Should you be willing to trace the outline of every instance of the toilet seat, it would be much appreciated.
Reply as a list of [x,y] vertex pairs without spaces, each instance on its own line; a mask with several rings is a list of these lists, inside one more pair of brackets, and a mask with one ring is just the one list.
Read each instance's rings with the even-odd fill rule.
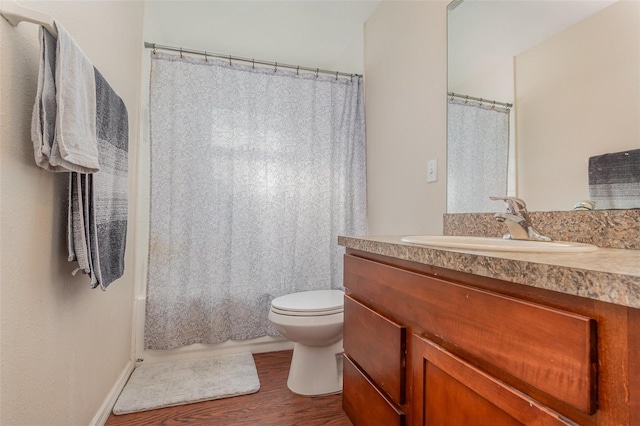
[[326,311],[299,311],[283,310],[272,307],[271,311],[277,314],[291,316],[306,317],[334,315],[335,314],[339,314],[343,313],[343,309],[338,309]]
[[340,290],[316,290],[290,294],[279,297],[273,300],[271,306],[271,311],[278,314],[293,316],[322,316],[342,313],[344,304],[344,293]]

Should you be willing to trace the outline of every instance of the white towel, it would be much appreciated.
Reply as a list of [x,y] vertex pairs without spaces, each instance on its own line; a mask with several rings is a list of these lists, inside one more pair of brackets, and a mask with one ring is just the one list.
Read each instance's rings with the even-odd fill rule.
[[99,170],[98,151],[96,132],[96,93],[94,67],[73,39],[59,23],[54,22],[58,35],[57,40],[41,27],[39,36],[40,40],[41,52],[37,91],[32,120],[32,136],[36,163],[41,167],[54,172],[64,172],[93,173]]

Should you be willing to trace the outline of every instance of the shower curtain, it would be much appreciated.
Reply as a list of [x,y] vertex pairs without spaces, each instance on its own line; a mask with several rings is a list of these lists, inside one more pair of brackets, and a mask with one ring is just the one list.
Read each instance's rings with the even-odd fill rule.
[[494,212],[496,208],[495,201],[490,201],[489,196],[507,196],[508,159],[509,155],[509,109],[482,103],[449,98],[448,113],[447,158],[447,213]]
[[235,63],[157,53],[152,55],[150,98],[151,153],[151,193],[149,259],[145,329],[145,348],[167,349],[195,343],[215,343],[278,334],[266,317],[272,299],[281,295],[306,290],[342,288],[342,251],[337,245],[338,234],[363,234],[366,230],[365,146],[362,78],[329,77],[242,65]]

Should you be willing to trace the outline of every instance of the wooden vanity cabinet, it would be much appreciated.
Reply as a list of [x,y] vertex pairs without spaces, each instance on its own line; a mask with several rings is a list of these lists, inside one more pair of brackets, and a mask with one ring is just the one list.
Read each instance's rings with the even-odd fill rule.
[[344,336],[345,362],[343,407],[354,425],[565,425],[632,425],[638,418],[640,390],[631,387],[640,382],[640,345],[640,335],[637,310],[492,279],[479,277],[349,249],[345,257],[345,313]]

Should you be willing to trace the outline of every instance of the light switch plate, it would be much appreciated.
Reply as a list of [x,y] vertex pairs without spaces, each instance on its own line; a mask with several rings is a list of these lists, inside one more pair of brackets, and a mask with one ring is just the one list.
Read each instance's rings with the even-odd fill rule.
[[434,160],[429,160],[427,164],[427,182],[429,183],[436,182],[437,180],[437,159],[432,159]]

